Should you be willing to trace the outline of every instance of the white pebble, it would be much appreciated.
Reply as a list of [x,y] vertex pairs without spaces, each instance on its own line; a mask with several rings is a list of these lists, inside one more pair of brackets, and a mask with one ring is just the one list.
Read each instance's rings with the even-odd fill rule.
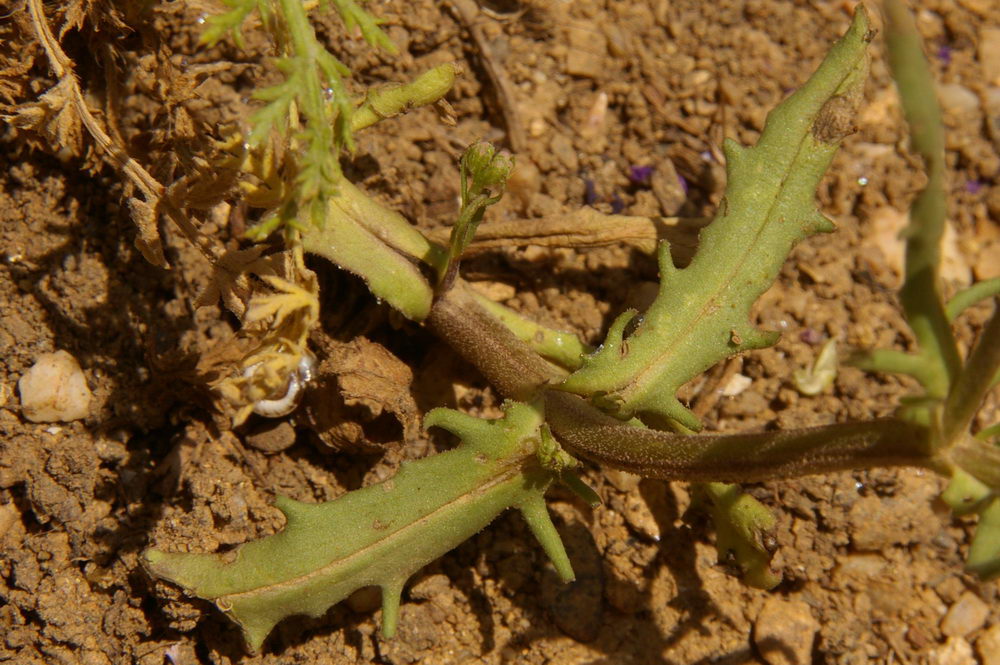
[[91,394],[84,375],[76,359],[68,352],[60,350],[54,353],[43,354],[37,358],[36,362],[19,380],[18,387],[21,398],[22,412],[27,419],[33,422],[67,422],[84,418],[89,412]]
[[738,373],[733,375],[721,389],[722,396],[729,397],[733,397],[740,394],[750,387],[753,380],[749,377]]
[[935,648],[928,653],[926,657],[926,661],[930,665],[978,665],[968,642],[960,637],[949,637],[945,645]]

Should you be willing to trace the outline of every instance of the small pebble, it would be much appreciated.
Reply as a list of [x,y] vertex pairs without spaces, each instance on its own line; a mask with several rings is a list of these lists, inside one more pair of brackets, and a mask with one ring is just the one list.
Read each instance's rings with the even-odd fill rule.
[[517,160],[513,171],[507,181],[506,192],[519,202],[523,208],[529,203],[532,197],[540,191],[542,180],[539,168],[525,155]]
[[1000,27],[980,27],[980,38],[978,46],[978,56],[984,80],[993,85],[1000,85]]
[[980,659],[981,665],[1000,665],[1000,624],[995,624],[985,631],[976,642],[976,649]]
[[661,208],[662,213],[667,216],[676,215],[686,200],[687,194],[674,165],[665,155],[660,160],[651,174],[650,181],[650,187]]
[[20,515],[16,507],[12,502],[7,504],[0,504],[0,543],[2,543],[7,533],[19,519]]
[[641,480],[641,476],[617,469],[609,469],[604,474],[605,478],[617,489],[622,492],[629,492],[638,488]]
[[637,533],[646,538],[655,542],[659,542],[662,534],[658,523],[644,496],[637,491],[626,494],[622,499],[623,509],[623,516],[630,527]]
[[68,352],[60,350],[54,353],[41,354],[35,363],[19,380],[18,387],[21,398],[22,412],[27,419],[33,422],[68,422],[84,418],[89,412],[91,394],[85,377],[76,359]]
[[762,658],[770,665],[806,665],[812,662],[811,656],[813,644],[819,625],[807,604],[797,600],[786,600],[779,597],[771,597],[766,601],[754,625],[753,636],[754,643]]
[[986,91],[984,97],[984,108],[987,118],[986,126],[987,134],[996,146],[1000,145],[1000,87],[994,86],[990,86]]
[[973,92],[967,88],[958,84],[942,84],[938,89],[941,103],[944,110],[957,115],[977,113],[980,103],[979,97]]
[[978,629],[984,625],[989,613],[989,606],[985,603],[975,594],[967,590],[949,609],[941,624],[942,633],[947,636],[963,637]]
[[579,156],[570,138],[564,134],[560,133],[553,136],[549,146],[552,155],[564,166],[567,171],[574,173],[579,170]]
[[733,375],[721,389],[721,394],[726,397],[733,397],[742,393],[752,385],[752,378],[739,373]]
[[927,662],[930,665],[977,665],[971,647],[967,641],[960,637],[949,637],[945,644],[934,649],[927,655]]
[[597,79],[601,77],[604,72],[603,60],[594,54],[584,50],[575,48],[570,48],[567,54],[565,68],[565,72],[570,75]]

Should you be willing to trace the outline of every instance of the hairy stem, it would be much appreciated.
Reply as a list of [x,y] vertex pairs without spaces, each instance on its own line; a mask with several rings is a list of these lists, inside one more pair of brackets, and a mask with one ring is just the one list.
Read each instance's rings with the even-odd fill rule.
[[471,363],[507,398],[528,401],[546,384],[562,378],[563,373],[549,365],[507,327],[480,304],[471,289],[460,279],[452,288],[438,296],[426,320],[429,327]]
[[551,390],[546,396],[547,421],[561,442],[574,454],[610,466],[645,476],[672,480],[750,482],[878,466],[914,466],[943,470],[943,465],[930,450],[928,429],[900,420],[888,419],[782,431],[728,434],[684,435],[630,426],[596,410],[579,397]]
[[469,290],[460,283],[437,299],[427,321],[433,330],[480,370],[505,397],[527,401],[544,389],[546,420],[561,443],[574,454],[591,461],[643,475],[674,480],[743,482],[782,478],[875,466],[913,466],[942,470],[947,466],[931,450],[928,429],[902,420],[890,419],[775,432],[728,434],[684,435],[630,426],[602,412],[575,395],[545,388],[561,374],[542,360],[530,348],[477,303]]
[[946,312],[949,320],[953,321],[968,308],[983,300],[1000,294],[1000,277],[979,282],[959,292],[949,300],[946,306]]

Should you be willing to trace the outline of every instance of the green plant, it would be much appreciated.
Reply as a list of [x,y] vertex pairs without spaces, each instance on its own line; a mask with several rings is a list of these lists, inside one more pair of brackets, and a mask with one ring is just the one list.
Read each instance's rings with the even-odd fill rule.
[[[350,148],[353,132],[415,104],[434,102],[448,91],[456,71],[442,67],[408,86],[372,93],[363,101],[350,101],[341,80],[348,72],[317,44],[303,4],[281,0],[229,0],[230,11],[210,23],[207,41],[234,33],[255,9],[286,54],[279,64],[287,81],[257,95],[268,104],[255,116],[245,147],[240,136],[226,147],[230,167],[249,176],[241,186],[249,204],[274,211],[250,235],[257,240],[280,231],[286,252],[266,257],[262,247],[211,256],[218,272],[213,292],[240,316],[253,347],[215,388],[235,406],[237,423],[262,404],[287,397],[309,355],[306,338],[318,320],[317,281],[301,260],[303,251],[317,254],[362,277],[374,294],[414,321],[421,321],[478,368],[507,399],[504,418],[488,422],[442,408],[428,413],[423,424],[449,430],[463,441],[457,449],[404,465],[394,478],[317,506],[279,499],[287,524],[281,532],[223,554],[146,551],[144,562],[151,575],[177,583],[193,595],[213,601],[240,626],[250,649],[257,650],[275,624],[289,614],[319,615],[359,587],[378,585],[383,595],[382,634],[393,635],[403,586],[411,574],[482,528],[508,507],[519,509],[563,579],[573,579],[572,567],[548,515],[543,495],[552,483],[564,483],[590,503],[597,499],[574,471],[579,458],[653,477],[700,482],[716,525],[720,555],[734,557],[747,583],[768,589],[778,583],[767,540],[774,516],[733,483],[877,466],[917,465],[953,478],[944,499],[959,512],[979,512],[980,522],[968,566],[985,577],[1000,573],[1000,448],[993,444],[996,427],[971,434],[972,417],[1000,374],[1000,306],[966,359],[961,358],[948,322],[967,304],[997,293],[997,285],[977,285],[945,305],[937,288],[938,242],[944,225],[943,144],[934,101],[918,93],[931,85],[909,18],[889,2],[890,49],[917,149],[927,165],[929,184],[916,202],[908,242],[906,281],[900,298],[920,349],[913,355],[882,351],[857,354],[852,361],[872,371],[904,372],[917,378],[925,392],[907,402],[895,418],[796,430],[739,434],[697,434],[702,422],[675,397],[679,386],[727,357],[775,344],[777,334],[756,329],[748,321],[751,306],[772,283],[793,245],[812,234],[834,230],[816,208],[815,191],[842,139],[853,132],[873,37],[864,8],[809,81],[773,111],[755,147],[725,143],[728,183],[719,212],[703,233],[691,265],[677,269],[666,241],[659,245],[660,289],[646,312],[626,311],[613,322],[602,345],[592,353],[576,337],[552,331],[474,293],[459,275],[460,260],[488,206],[498,200],[510,170],[510,158],[488,146],[473,145],[462,160],[462,207],[447,247],[434,244],[396,213],[376,203],[340,175],[337,151]],[[356,23],[371,43],[390,49],[377,27],[353,2],[333,3],[349,28]],[[273,288],[251,297],[243,276],[256,273]],[[270,130],[280,128],[278,146],[292,149],[280,160]]]

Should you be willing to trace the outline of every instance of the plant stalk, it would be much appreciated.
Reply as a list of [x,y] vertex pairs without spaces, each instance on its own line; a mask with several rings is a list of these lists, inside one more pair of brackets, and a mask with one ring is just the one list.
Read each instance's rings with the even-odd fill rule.
[[476,367],[504,397],[521,401],[530,401],[546,384],[563,378],[564,373],[549,365],[498,319],[482,307],[472,290],[459,278],[450,289],[438,295],[426,320],[427,325],[439,336],[447,342],[464,358]]
[[987,393],[993,385],[1000,367],[1000,297],[996,297],[994,312],[981,334],[961,372],[952,386],[945,405],[942,438],[942,446],[948,446],[956,437],[963,436]]
[[946,467],[934,454],[930,446],[929,430],[902,420],[886,419],[790,430],[746,433],[687,435],[630,426],[596,410],[579,397],[553,390],[546,393],[547,421],[555,434],[571,453],[599,463],[647,477],[691,481],[753,482],[872,467],[912,466],[941,471]]
[[989,487],[995,492],[1000,493],[1000,447],[992,443],[969,437],[955,445],[946,452],[951,462]]
[[428,325],[480,371],[507,398],[528,401],[544,390],[546,420],[559,440],[573,454],[591,461],[646,476],[674,480],[748,482],[879,466],[915,466],[944,472],[948,464],[933,453],[928,429],[896,418],[775,432],[696,435],[685,435],[631,426],[604,413],[575,395],[546,387],[561,376],[502,324],[479,305],[469,290],[460,283],[437,299],[427,319]]
[[941,239],[944,233],[947,208],[945,189],[946,166],[944,133],[940,107],[934,94],[935,84],[921,46],[921,41],[913,17],[899,0],[888,0],[884,3],[890,67],[897,85],[905,116],[910,127],[912,146],[924,161],[929,182],[913,203],[906,238],[905,279],[899,298],[920,348],[920,355],[937,376],[923,385],[931,396],[943,398],[960,371],[961,361],[940,292],[939,275]]

